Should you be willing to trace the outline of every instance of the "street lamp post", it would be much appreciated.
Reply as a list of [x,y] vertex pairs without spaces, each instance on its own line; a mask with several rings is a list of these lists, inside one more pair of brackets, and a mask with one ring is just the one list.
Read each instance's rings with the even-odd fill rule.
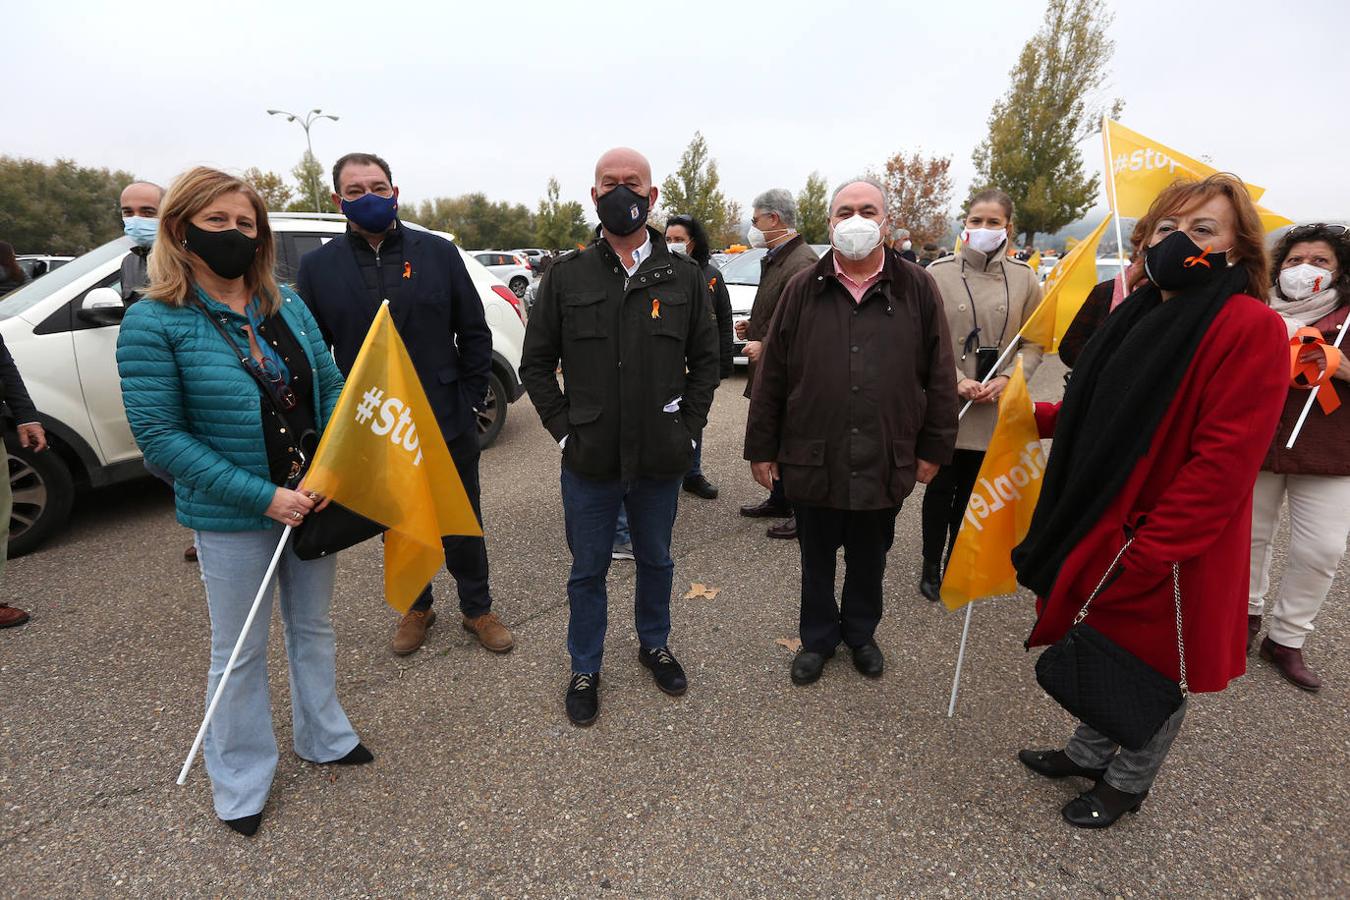
[[[314,160],[310,135],[310,130],[313,124],[320,119],[330,119],[336,122],[340,119],[337,115],[323,114],[321,109],[313,109],[303,117],[282,110],[268,109],[267,114],[285,116],[288,122],[297,122],[305,132],[307,147],[307,160]],[[311,183],[312,197],[315,207],[315,212],[320,212],[320,206],[318,184],[316,176],[311,172]]]

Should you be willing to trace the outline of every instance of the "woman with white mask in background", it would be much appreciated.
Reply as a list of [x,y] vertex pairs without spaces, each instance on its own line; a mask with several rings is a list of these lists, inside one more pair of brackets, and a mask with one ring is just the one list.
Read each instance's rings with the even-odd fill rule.
[[[1308,398],[1308,389],[1291,386],[1278,430],[1254,488],[1248,628],[1248,653],[1260,630],[1270,579],[1272,541],[1287,496],[1291,531],[1286,567],[1271,612],[1267,635],[1259,646],[1260,657],[1272,663],[1287,680],[1304,690],[1317,691],[1323,682],[1303,661],[1302,646],[1327,595],[1350,534],[1350,456],[1345,451],[1350,438],[1350,412],[1324,413],[1321,408],[1311,409],[1292,450],[1285,447]],[[1300,328],[1313,328],[1327,344],[1333,344],[1350,314],[1350,238],[1344,225],[1313,224],[1293,228],[1283,236],[1273,251],[1271,306],[1284,318],[1291,339]],[[1350,401],[1350,366],[1342,363],[1318,392],[1333,392],[1342,403]],[[1301,359],[1326,370],[1322,350],[1305,348]]]
[[[985,380],[1043,298],[1037,272],[1008,254],[1013,231],[1013,200],[1003,191],[989,188],[974,195],[967,208],[960,252],[932,263],[926,268],[937,284],[944,306],[956,360],[958,391],[962,404],[973,403],[961,420],[953,463],[943,466],[925,490],[922,515],[923,559],[920,592],[931,601],[938,601],[944,563],[950,554],[997,419],[997,401],[1016,366],[1016,354],[1009,354],[993,377]],[[1025,376],[1029,381],[1041,362],[1043,347],[1025,340],[1021,349]]]

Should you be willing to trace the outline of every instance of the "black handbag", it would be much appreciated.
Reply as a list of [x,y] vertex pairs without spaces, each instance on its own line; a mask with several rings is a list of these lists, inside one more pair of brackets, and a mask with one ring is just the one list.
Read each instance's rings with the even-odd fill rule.
[[[310,513],[299,526],[286,526],[293,528],[292,551],[302,560],[313,560],[348,548],[384,532],[386,527],[330,500],[329,505],[319,512]],[[221,323],[198,301],[196,305],[238,357],[241,365],[257,384],[262,395],[270,404],[281,425],[291,434],[299,434],[292,427],[271,388],[250,364],[248,358],[229,337]],[[291,477],[287,479],[286,487],[294,489],[308,469],[309,459],[304,450],[305,441],[297,439]]]
[[1043,652],[1036,662],[1036,679],[1045,691],[1073,716],[1128,750],[1140,750],[1181,706],[1188,692],[1182,621],[1179,564],[1172,565],[1178,653],[1180,661],[1180,684],[1167,678],[1085,622],[1089,606],[1109,582],[1126,550],[1134,541],[1130,537],[1078,613],[1066,634]]

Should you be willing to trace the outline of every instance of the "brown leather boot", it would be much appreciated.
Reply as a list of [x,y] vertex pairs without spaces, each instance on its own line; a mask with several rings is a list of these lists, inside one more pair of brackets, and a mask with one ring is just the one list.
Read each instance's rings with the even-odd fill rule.
[[463,616],[463,627],[476,636],[482,646],[494,653],[508,653],[514,646],[513,634],[492,611],[473,618]]
[[1259,653],[1261,658],[1273,664],[1282,676],[1298,687],[1310,692],[1316,692],[1322,687],[1322,681],[1304,662],[1301,649],[1282,646],[1274,642],[1267,636],[1261,643]]
[[428,629],[434,624],[436,617],[434,610],[411,610],[401,618],[397,631],[390,643],[390,651],[401,656],[413,653],[422,646]]

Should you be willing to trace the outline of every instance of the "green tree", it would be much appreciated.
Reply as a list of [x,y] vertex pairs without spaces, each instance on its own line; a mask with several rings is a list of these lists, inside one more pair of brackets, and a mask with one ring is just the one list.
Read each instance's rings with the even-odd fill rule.
[[284,211],[292,201],[294,192],[280,174],[271,171],[265,172],[256,167],[251,167],[243,172],[241,177],[257,191],[264,201],[269,211]]
[[535,229],[534,242],[536,246],[552,250],[571,249],[579,243],[585,243],[590,237],[591,229],[586,220],[583,206],[577,201],[560,201],[560,185],[554,177],[549,177],[545,198],[540,200],[535,217]]
[[729,204],[719,187],[720,181],[716,161],[710,157],[706,141],[699,131],[695,135],[681,157],[677,171],[663,181],[660,188],[660,202],[667,215],[681,214],[690,215],[702,223],[713,241],[725,240],[728,225],[739,226],[739,204]]
[[335,213],[340,211],[332,202],[330,185],[327,180],[327,174],[324,168],[315,157],[306,151],[301,160],[290,172],[298,184],[297,198],[285,207],[286,212],[317,212]]
[[[989,134],[972,155],[977,173],[971,193],[992,186],[1005,191],[1014,199],[1017,229],[1029,246],[1037,233],[1051,233],[1078,219],[1094,205],[1100,178],[1086,175],[1078,144],[1099,129],[1104,109],[1096,97],[1105,80],[1115,45],[1105,33],[1113,18],[1102,0],[1048,0],[1042,26],[1026,44],[1010,74],[1011,84],[1006,94],[995,103],[989,119]],[[1112,114],[1118,114],[1121,101],[1116,101]]]
[[917,151],[907,156],[902,151],[895,154],[885,163],[884,172],[877,176],[886,186],[889,200],[888,214],[893,227],[906,228],[911,232],[911,240],[917,246],[938,241],[949,227],[952,181],[949,173],[951,157],[927,157]]
[[0,239],[11,243],[19,253],[44,253],[71,255],[83,253],[120,235],[122,228],[118,204],[122,188],[136,179],[131,172],[79,166],[70,159],[59,159],[50,164],[31,159],[0,156]]
[[813,171],[808,177],[804,188],[797,196],[797,229],[807,243],[818,244],[827,243],[829,239],[829,220],[828,185],[825,178],[818,172]]
[[508,249],[528,245],[533,241],[536,231],[535,217],[525,205],[490,201],[481,191],[454,197],[434,198],[422,201],[414,207],[410,205],[410,220],[429,228],[454,234],[457,243],[467,249]]

